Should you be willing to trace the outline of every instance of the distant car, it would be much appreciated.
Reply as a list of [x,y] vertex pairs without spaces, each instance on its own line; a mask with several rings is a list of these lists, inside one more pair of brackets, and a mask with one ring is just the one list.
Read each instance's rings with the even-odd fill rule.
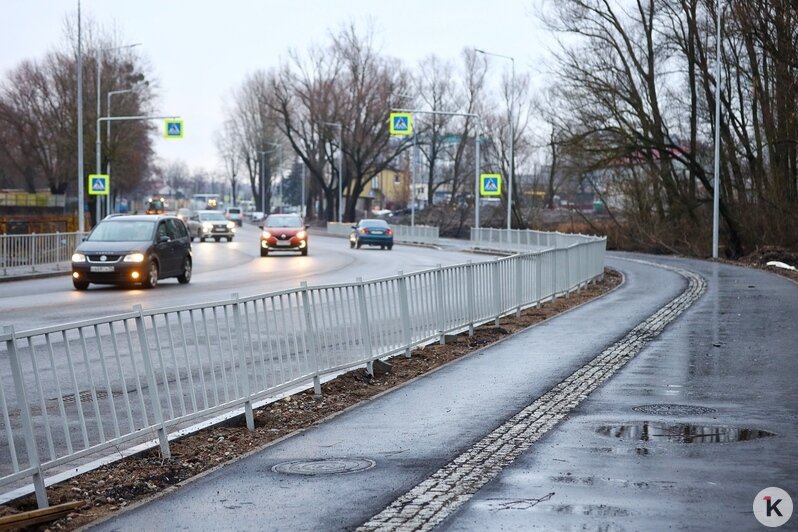
[[243,210],[239,207],[228,207],[225,211],[225,217],[229,220],[234,222],[237,226],[241,227],[243,223]]
[[201,232],[199,236],[200,241],[204,242],[206,238],[212,238],[218,243],[223,236],[228,241],[232,241],[235,234],[235,223],[226,219],[223,213],[219,211],[204,210],[196,212],[196,219],[201,225]]
[[252,211],[252,212],[248,214],[252,222],[258,222],[263,221],[264,217],[264,213],[261,211]]
[[187,226],[192,242],[194,238],[201,239],[202,233],[202,225],[198,218],[192,210],[187,208],[181,208],[177,210],[176,216],[182,220]]
[[162,198],[150,198],[147,204],[145,214],[161,214],[165,213],[166,209],[166,201]]
[[362,245],[379,246],[383,249],[391,250],[393,246],[393,231],[385,220],[379,219],[362,219],[358,224],[352,226],[353,231],[350,235],[350,248],[356,248],[360,249]]
[[107,218],[98,223],[85,240],[78,245],[72,257],[72,279],[75,290],[86,290],[91,283],[100,284],[139,284],[146,288],[154,288],[160,279],[176,276],[180,284],[188,284],[192,274],[191,240],[185,224],[176,217],[160,215],[129,215]]
[[308,227],[304,223],[301,217],[295,214],[270,214],[260,227],[262,229],[260,240],[260,257],[266,257],[270,251],[299,251],[305,257],[308,253]]

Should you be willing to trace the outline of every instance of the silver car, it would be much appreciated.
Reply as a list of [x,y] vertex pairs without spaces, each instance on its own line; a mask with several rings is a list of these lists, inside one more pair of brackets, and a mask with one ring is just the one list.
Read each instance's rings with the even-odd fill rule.
[[228,241],[232,241],[234,237],[236,225],[233,221],[227,220],[221,211],[203,210],[205,211],[199,211],[195,214],[196,220],[201,224],[201,230],[199,236],[200,241],[204,242],[206,238],[212,238],[218,243],[223,236]]

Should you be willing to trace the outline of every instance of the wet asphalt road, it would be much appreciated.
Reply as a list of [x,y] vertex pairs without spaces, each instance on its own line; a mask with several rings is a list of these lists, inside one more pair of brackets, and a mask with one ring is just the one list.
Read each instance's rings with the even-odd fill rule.
[[[96,530],[341,530],[358,528],[410,491],[416,498],[386,524],[422,528],[437,521],[446,530],[661,530],[666,529],[761,530],[752,513],[753,498],[763,488],[776,485],[798,498],[798,371],[794,362],[798,349],[798,284],[766,272],[692,260],[614,255],[609,264],[625,274],[626,282],[613,293],[517,335],[192,482],[167,495],[96,526]],[[590,360],[628,338],[628,332],[689,288],[684,275],[628,259],[641,258],[682,268],[701,275],[706,286],[680,315],[674,313],[662,334],[629,343],[633,357],[603,384],[593,376],[611,365]],[[543,410],[563,412],[550,419],[543,411],[529,442],[512,428],[517,415],[576,371],[577,398],[556,396]],[[367,470],[341,475],[303,475],[274,472],[271,467],[290,461],[325,459],[350,459]],[[511,439],[497,448],[488,435],[507,421]],[[758,433],[736,429],[759,429],[776,434],[772,437],[716,443],[712,440],[749,438]],[[498,468],[490,461],[516,451],[517,459]],[[446,480],[424,489],[424,480],[448,470]],[[784,529],[797,529],[795,515]]]

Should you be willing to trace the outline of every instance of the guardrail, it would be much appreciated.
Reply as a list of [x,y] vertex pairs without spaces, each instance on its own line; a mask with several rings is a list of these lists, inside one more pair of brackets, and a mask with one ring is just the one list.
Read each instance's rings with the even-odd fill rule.
[[471,227],[470,239],[474,247],[491,250],[516,251],[527,249],[536,249],[553,247],[558,248],[568,247],[573,244],[584,242],[588,239],[593,238],[585,235],[554,232],[546,232],[531,230],[508,230],[482,227],[478,229]]
[[243,408],[248,429],[254,430],[253,403],[298,386],[312,384],[317,394],[321,394],[320,378],[366,364],[369,371],[374,360],[401,354],[409,357],[413,347],[445,339],[445,335],[472,330],[475,326],[570,292],[603,275],[605,238],[578,237],[566,247],[521,254],[485,262],[460,264],[368,281],[311,287],[304,283],[297,289],[203,304],[148,310],[136,306],[131,312],[110,317],[24,331],[5,326],[0,337],[0,487],[32,481],[39,507],[48,506],[43,474],[97,453],[119,452],[141,442],[157,439],[163,457],[170,456],[168,435],[180,425]]
[[36,267],[48,264],[56,264],[71,261],[71,256],[81,239],[81,233],[77,232],[65,233],[30,234],[22,235],[0,235],[0,265],[3,276],[8,275],[9,269],[26,269],[30,268],[30,272],[36,272]]
[[[394,233],[394,242],[436,244],[439,240],[439,228],[435,226],[427,226],[417,225],[413,226],[389,224]],[[331,234],[341,236],[349,236],[353,231],[351,223],[327,222],[327,231]]]

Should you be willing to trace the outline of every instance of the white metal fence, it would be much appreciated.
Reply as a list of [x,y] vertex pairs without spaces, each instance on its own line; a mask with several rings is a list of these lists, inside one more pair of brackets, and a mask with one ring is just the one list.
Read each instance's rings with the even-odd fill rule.
[[69,262],[72,254],[80,241],[80,232],[66,233],[31,234],[21,235],[0,235],[0,272],[3,276],[8,275],[10,271],[23,269],[35,273],[38,266]]
[[48,504],[43,475],[87,456],[129,448],[136,443],[157,438],[164,456],[170,456],[168,434],[181,424],[243,407],[248,428],[253,429],[252,403],[300,385],[312,385],[321,394],[320,377],[366,364],[370,371],[373,360],[403,353],[409,356],[412,348],[473,327],[579,288],[602,275],[606,239],[579,237],[565,247],[521,254],[485,262],[461,264],[355,283],[308,287],[305,283],[297,289],[209,303],[143,311],[139,305],[127,314],[20,332],[6,326],[0,335],[0,487],[32,480],[40,508]]
[[[439,228],[435,226],[427,226],[417,225],[413,226],[389,224],[394,233],[394,242],[413,243],[434,244],[439,241]],[[351,223],[347,223],[327,222],[327,232],[334,235],[343,236],[349,236],[353,231]]]
[[473,247],[489,250],[497,250],[517,252],[522,250],[548,248],[561,248],[583,242],[587,239],[592,238],[584,235],[553,232],[546,232],[531,230],[521,230],[517,229],[509,230],[490,228],[471,228],[470,238]]

